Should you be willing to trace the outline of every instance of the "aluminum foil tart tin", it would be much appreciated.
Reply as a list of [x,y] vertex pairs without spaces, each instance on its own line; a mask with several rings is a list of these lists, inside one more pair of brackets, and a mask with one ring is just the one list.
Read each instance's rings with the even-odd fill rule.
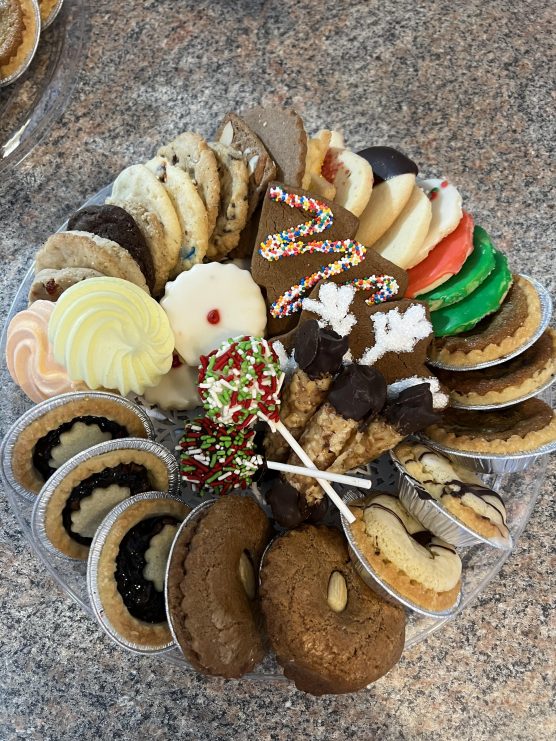
[[25,73],[31,64],[36,52],[40,38],[41,28],[41,23],[40,10],[38,0],[28,0],[32,7],[35,20],[35,36],[27,57],[25,61],[20,68],[16,70],[9,76],[4,78],[0,78],[0,88],[11,84],[17,80],[21,76]]
[[[364,582],[380,596],[388,601],[401,604],[405,607],[421,615],[441,619],[455,615],[458,611],[461,600],[461,591],[455,604],[447,610],[441,611],[428,610],[414,603],[396,590],[379,576],[373,569],[359,549],[352,534],[349,524],[345,518],[341,515],[342,526],[347,540],[350,557],[357,572]],[[348,505],[365,497],[365,493],[349,491],[343,498],[344,502]]]
[[[46,483],[36,499],[31,516],[31,529],[33,535],[48,552],[62,559],[69,561],[82,561],[82,559],[74,558],[61,552],[51,542],[46,533],[45,520],[49,501],[64,478],[70,474],[77,466],[99,455],[117,450],[127,450],[132,449],[146,451],[152,453],[162,460],[166,465],[168,473],[168,496],[173,497],[178,497],[180,490],[180,481],[178,464],[174,456],[163,446],[158,443],[140,438],[124,438],[98,444],[80,453],[64,463]],[[141,495],[134,495],[130,500]]]
[[477,404],[466,405],[450,400],[449,406],[455,408],[475,411],[499,409],[515,405],[521,402],[539,395],[552,386],[556,380],[556,376],[554,376],[545,383],[533,391],[509,401],[493,404],[487,404],[483,405]]
[[467,526],[459,519],[445,509],[441,503],[433,499],[424,499],[419,496],[414,480],[406,473],[403,465],[392,451],[390,451],[391,458],[400,475],[399,481],[400,485],[398,496],[406,509],[433,534],[456,547],[466,547],[481,544],[486,544],[504,550],[511,550],[513,546],[511,535],[507,542],[496,542],[481,535]]
[[152,440],[156,436],[152,421],[143,408],[127,399],[115,394],[97,391],[83,391],[66,393],[41,402],[24,413],[10,428],[7,432],[0,448],[0,469],[4,480],[16,493],[29,501],[35,502],[37,493],[27,488],[16,479],[13,472],[12,462],[15,443],[23,430],[46,413],[52,410],[70,403],[78,401],[86,397],[97,399],[112,399],[114,403],[122,406],[135,414],[142,424],[148,439]]
[[178,496],[170,496],[162,492],[153,491],[136,495],[118,504],[105,518],[98,529],[93,539],[90,550],[87,566],[87,592],[96,618],[104,632],[117,644],[137,654],[155,654],[167,652],[175,647],[173,639],[161,646],[157,645],[146,646],[129,640],[115,629],[106,615],[99,591],[98,585],[99,573],[98,569],[101,553],[107,538],[112,528],[122,514],[138,502],[147,500],[164,501],[182,501]]
[[179,642],[177,638],[173,622],[172,612],[169,605],[169,596],[168,581],[169,573],[174,554],[176,544],[179,540],[182,533],[186,527],[197,520],[216,500],[214,498],[204,501],[192,510],[189,515],[185,518],[177,532],[170,550],[166,568],[165,581],[165,601],[168,623],[175,645],[179,647]]
[[430,447],[446,455],[457,463],[475,472],[487,474],[510,474],[524,471],[538,459],[556,451],[556,440],[532,451],[516,454],[482,454],[475,452],[458,450],[441,444],[421,434],[419,438]]
[[476,370],[497,365],[513,358],[521,354],[538,340],[549,325],[552,314],[552,301],[550,295],[545,287],[534,278],[521,274],[521,276],[530,282],[537,291],[540,300],[541,308],[541,317],[539,325],[535,333],[519,347],[510,353],[503,356],[497,359],[467,366],[454,365],[445,363],[432,359],[427,359],[427,364],[433,367],[454,371],[461,371]]
[[55,4],[46,20],[42,24],[42,31],[43,31],[50,27],[58,15],[63,5],[64,0],[57,0],[56,4]]

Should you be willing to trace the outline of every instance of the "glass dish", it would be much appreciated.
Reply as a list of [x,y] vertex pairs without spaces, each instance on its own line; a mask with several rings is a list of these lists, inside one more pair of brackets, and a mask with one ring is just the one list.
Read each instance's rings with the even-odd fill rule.
[[43,29],[35,56],[26,72],[12,84],[0,89],[0,175],[4,174],[24,159],[44,135],[52,124],[63,111],[74,86],[86,46],[87,35],[86,6],[85,0],[74,0],[63,4],[56,19],[48,29]]
[[[467,608],[495,577],[512,552],[500,550],[484,545],[459,549],[464,569],[462,596],[457,612],[448,618],[435,619],[408,612],[406,635],[406,649],[416,645]],[[4,461],[0,461],[0,470],[8,499],[23,533],[37,557],[41,560],[56,583],[92,618],[93,612],[87,596],[86,563],[71,561],[50,553],[32,535],[30,521],[33,504],[19,496],[8,485],[4,472]],[[545,477],[547,460],[545,456],[534,461],[528,469],[520,473],[482,476],[487,485],[498,490],[504,498],[507,510],[509,528],[515,545],[529,519]],[[157,410],[148,410],[155,426],[156,440],[172,450],[178,440],[185,415],[181,414],[164,415]],[[7,412],[4,420],[5,430],[32,404],[6,374],[4,360],[4,395]],[[393,491],[396,487],[396,472],[387,454],[361,473],[370,475],[376,487],[386,491]],[[0,341],[0,351],[4,359],[7,327],[13,315],[27,306],[27,296],[32,280],[32,267],[25,276],[10,308]],[[248,678],[286,681],[273,656],[268,656],[264,661]],[[160,660],[170,662],[192,671],[179,651],[175,649],[160,655]],[[181,489],[185,500],[192,507],[203,501],[186,486]],[[109,185],[84,204],[102,203],[112,190]],[[550,403],[550,389],[543,394]]]

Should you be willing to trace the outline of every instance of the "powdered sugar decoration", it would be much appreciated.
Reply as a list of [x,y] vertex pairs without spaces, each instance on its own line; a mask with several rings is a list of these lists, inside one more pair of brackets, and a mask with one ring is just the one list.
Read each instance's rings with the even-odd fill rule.
[[374,347],[367,349],[361,359],[359,364],[371,366],[388,352],[410,352],[419,341],[429,336],[432,332],[432,326],[427,318],[424,305],[420,304],[413,304],[402,314],[397,307],[386,312],[382,312],[371,315],[371,320],[373,324],[375,339]]
[[339,285],[331,282],[322,284],[319,290],[319,299],[304,298],[302,304],[303,309],[314,313],[321,317],[318,321],[320,328],[328,326],[342,337],[347,336],[357,321],[355,316],[349,312],[356,290],[352,285]]
[[271,344],[278,357],[281,369],[284,373],[288,375],[294,372],[298,366],[297,362],[295,361],[294,352],[289,354],[281,341],[277,340],[272,340]]

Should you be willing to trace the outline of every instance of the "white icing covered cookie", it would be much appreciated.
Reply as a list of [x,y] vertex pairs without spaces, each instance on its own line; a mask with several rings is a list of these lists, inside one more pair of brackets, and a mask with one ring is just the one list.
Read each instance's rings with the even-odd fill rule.
[[439,242],[456,229],[462,217],[462,198],[458,190],[445,179],[433,178],[429,179],[417,179],[417,184],[424,192],[431,204],[431,218],[427,234],[420,248],[407,267],[412,267],[426,258],[429,253]]
[[156,405],[163,410],[175,410],[180,411],[193,409],[202,404],[197,390],[198,376],[198,368],[181,363],[175,357],[175,363],[167,374],[162,377],[157,385],[146,389],[143,396],[148,404]]
[[242,270],[233,264],[208,263],[197,265],[187,272],[181,274],[173,281],[167,283],[165,294],[161,301],[161,305],[168,317],[175,336],[175,348],[189,365],[197,365],[201,355],[206,355],[227,339],[242,335],[262,336],[266,326],[266,306],[260,290],[248,271]]

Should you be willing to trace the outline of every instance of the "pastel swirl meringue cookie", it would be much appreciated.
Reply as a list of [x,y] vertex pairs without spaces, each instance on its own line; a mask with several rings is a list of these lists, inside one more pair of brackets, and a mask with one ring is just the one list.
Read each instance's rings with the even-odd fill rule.
[[168,372],[172,364],[174,337],[165,313],[156,301],[135,285],[121,278],[93,278],[76,284],[63,293],[58,301],[50,319],[48,331],[55,359],[65,367],[71,380],[83,381],[92,389],[103,387],[118,390],[123,396],[131,392],[142,394],[146,388],[157,384],[161,376]]
[[87,389],[86,385],[80,381],[75,382],[70,379],[64,366],[55,360],[48,338],[48,328],[49,320],[55,306],[54,302],[43,300],[37,300],[29,308],[18,313],[12,319],[7,330],[6,353],[6,362],[10,375],[15,382],[33,402],[40,402],[63,393]]

